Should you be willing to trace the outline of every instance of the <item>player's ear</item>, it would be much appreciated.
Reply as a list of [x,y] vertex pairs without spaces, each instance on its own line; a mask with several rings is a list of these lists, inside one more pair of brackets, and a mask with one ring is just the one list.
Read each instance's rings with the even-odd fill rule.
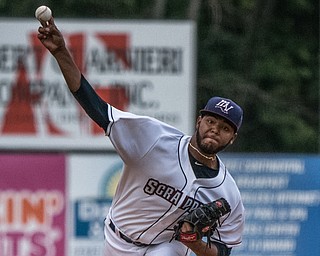
[[233,137],[230,141],[229,143],[231,146],[236,139],[238,134],[236,133],[233,135]]
[[198,116],[196,123],[196,129],[198,129],[201,121],[202,120],[202,116]]

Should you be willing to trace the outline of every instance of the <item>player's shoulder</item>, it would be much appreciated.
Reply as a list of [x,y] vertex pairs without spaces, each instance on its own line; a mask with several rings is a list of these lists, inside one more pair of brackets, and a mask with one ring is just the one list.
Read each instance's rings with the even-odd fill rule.
[[127,130],[126,134],[137,134],[145,136],[146,139],[151,137],[154,138],[159,138],[163,136],[176,136],[178,137],[184,135],[182,131],[173,126],[153,117],[148,116],[144,115],[139,115],[134,113],[123,111],[111,106],[109,114],[111,121],[109,126],[109,130],[108,134],[110,134],[112,129],[114,132],[115,130],[122,131]]

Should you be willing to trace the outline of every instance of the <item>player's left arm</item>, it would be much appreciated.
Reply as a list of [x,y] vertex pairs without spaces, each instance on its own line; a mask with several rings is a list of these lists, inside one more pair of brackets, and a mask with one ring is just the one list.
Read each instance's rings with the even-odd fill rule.
[[[200,256],[226,256],[230,255],[231,249],[227,248],[228,247],[221,243],[214,242],[210,240],[212,232],[216,229],[217,223],[219,218],[230,213],[231,209],[229,203],[223,198],[219,199],[201,206],[189,213],[185,215],[179,220],[177,224],[174,228],[174,238],[181,242],[192,250],[196,255]],[[206,242],[201,239],[206,236],[208,240]]]
[[62,34],[56,26],[52,17],[47,23],[44,23],[43,26],[38,28],[38,37],[41,42],[50,52],[56,60],[64,77],[69,89],[80,104],[92,120],[105,130],[109,123],[107,114],[108,110],[108,105],[97,94],[86,80],[75,63],[68,49],[67,48]]
[[[198,256],[229,256],[231,252],[231,248],[228,248],[223,244],[215,242],[211,243],[211,246],[209,247],[207,242],[204,241],[200,239],[194,242],[183,242],[183,244],[187,246],[189,248]],[[187,232],[192,230],[192,228],[188,223],[184,223],[181,229],[181,231],[187,233]]]

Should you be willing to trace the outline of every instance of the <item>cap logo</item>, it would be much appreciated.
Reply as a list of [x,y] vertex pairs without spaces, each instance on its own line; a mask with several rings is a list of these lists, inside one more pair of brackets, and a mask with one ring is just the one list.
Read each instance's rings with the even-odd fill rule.
[[232,109],[233,108],[234,108],[233,106],[229,106],[230,102],[225,100],[221,100],[220,102],[215,105],[215,108],[220,108],[220,109],[223,113],[228,114],[228,111]]

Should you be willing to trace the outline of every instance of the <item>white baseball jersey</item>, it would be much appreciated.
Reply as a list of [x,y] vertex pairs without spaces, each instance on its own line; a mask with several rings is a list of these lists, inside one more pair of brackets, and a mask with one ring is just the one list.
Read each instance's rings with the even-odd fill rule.
[[168,241],[172,238],[174,226],[183,215],[203,204],[208,203],[223,197],[230,203],[231,213],[220,218],[219,224],[211,239],[219,241],[230,247],[236,246],[241,243],[244,221],[244,210],[239,191],[233,178],[219,158],[219,174],[213,178],[196,178],[189,159],[188,147],[191,137],[185,135],[180,131],[173,127],[150,117],[138,116],[131,113],[123,112],[110,106],[107,111],[110,122],[106,132],[124,163],[124,169],[115,194],[108,218],[112,220],[122,233],[131,238],[145,244],[157,244]]

